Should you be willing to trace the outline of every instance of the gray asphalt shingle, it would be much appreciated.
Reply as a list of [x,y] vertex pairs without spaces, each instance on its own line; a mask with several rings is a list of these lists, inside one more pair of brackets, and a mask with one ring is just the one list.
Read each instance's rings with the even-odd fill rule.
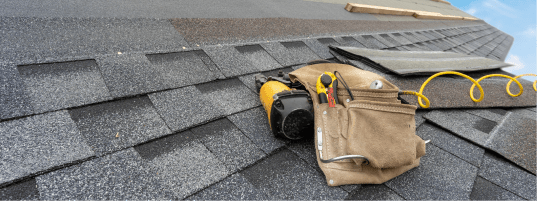
[[259,70],[257,71],[263,71],[272,70],[277,68],[281,68],[281,65],[273,58],[259,45],[247,45],[243,46],[240,46],[236,47],[237,50],[248,58],[252,66],[253,66]]
[[14,117],[27,115],[32,113],[33,109],[31,105],[27,94],[25,90],[25,85],[22,79],[17,71],[16,65],[12,63],[0,63],[0,82],[0,86],[4,86],[0,88],[0,119],[6,119]]
[[462,139],[446,131],[429,124],[423,124],[417,129],[416,134],[425,140],[431,140],[430,144],[431,143],[440,148],[458,157],[475,166],[479,167],[484,153],[486,153],[484,149]]
[[219,45],[218,46],[204,47],[203,49],[206,53],[217,66],[226,77],[234,77],[240,75],[251,73],[259,71],[256,67],[252,65],[247,57],[239,52],[235,47],[226,45],[225,46]]
[[219,108],[226,115],[228,115],[242,111],[261,105],[258,95],[254,93],[248,88],[237,78],[232,78],[234,79],[221,80],[213,82],[201,84],[195,87],[203,94],[203,99],[208,100],[215,106]]
[[151,54],[145,55],[151,64],[148,70],[152,70],[158,72],[158,77],[154,79],[162,79],[163,84],[167,87],[162,89],[182,87],[189,85],[211,81],[216,79],[219,73],[217,70],[209,68],[210,64],[206,64],[204,60],[204,52],[200,50],[196,51],[177,52],[161,54]]
[[368,48],[375,49],[383,49],[388,47],[379,41],[374,37],[370,35],[360,35],[358,36],[354,36],[355,39],[366,47]]
[[309,39],[303,40],[304,44],[305,44],[322,59],[328,59],[333,58],[333,55],[329,53],[328,45],[332,44],[335,45],[340,45],[334,39],[330,38],[322,38],[318,39]]
[[322,174],[313,169],[292,152],[286,149],[281,151],[261,161],[253,166],[246,169],[240,173],[247,180],[256,188],[268,195],[269,199],[299,199],[303,200],[308,199],[342,199],[347,196],[347,192],[337,187],[330,187],[326,185],[325,179]]
[[37,177],[37,182],[40,195],[40,199],[49,200],[88,199],[149,199],[174,199],[174,195],[163,187],[165,187],[158,179],[156,173],[151,170],[142,160],[138,154],[131,148],[124,150],[99,158],[46,174]]
[[237,173],[237,174],[232,175],[221,181],[185,199],[188,200],[264,200],[269,199],[264,193],[257,189],[244,178],[244,177]]
[[405,199],[442,199],[446,200],[465,199],[469,198],[475,178],[477,174],[478,168],[450,154],[431,144],[427,144],[426,149],[426,155],[422,157],[419,166],[385,183],[386,187],[387,186]]
[[234,172],[242,169],[254,163],[265,156],[264,152],[259,148],[235,126],[228,119],[224,118],[192,129],[193,135],[206,136],[200,140],[218,159],[226,165],[231,172]]
[[473,186],[472,192],[470,195],[470,199],[473,200],[524,200],[523,198],[516,195],[486,180],[479,176],[478,176]]
[[266,153],[268,154],[275,150],[280,148],[284,146],[287,140],[276,138],[272,132],[268,123],[268,119],[267,114],[262,107],[257,107],[252,109],[238,113],[228,116],[228,119],[234,124],[247,136],[259,147]]
[[153,51],[177,49],[188,46],[184,39],[174,28],[167,19],[147,19],[135,18],[129,19],[121,18],[47,18],[25,17],[0,17],[0,32],[4,33],[0,41],[4,48],[0,50],[0,60],[29,64],[55,61],[61,59],[89,58],[101,54],[115,54],[119,52]]
[[0,154],[0,160],[3,164],[2,171],[0,171],[0,184],[4,184],[45,171],[60,166],[93,157],[94,153],[85,142],[75,124],[66,111],[61,111],[53,112],[0,123],[0,141],[9,143],[1,143],[0,148],[1,152],[10,154]]
[[[309,61],[321,59],[307,44],[303,41],[290,41],[288,42],[281,42],[282,45],[289,51],[290,55],[291,56],[297,58],[299,62],[295,64],[305,63],[309,62]],[[333,56],[328,56],[331,57]]]
[[479,171],[479,175],[485,179],[526,199],[536,199],[536,179],[535,175],[533,175],[523,170],[518,168],[514,165],[509,162],[494,155],[487,152],[484,156],[482,166]]
[[168,88],[159,71],[151,66],[149,61],[144,54],[115,54],[113,55],[108,55],[97,59],[103,78],[110,92],[111,96],[116,97],[130,96],[140,94],[156,91]]
[[171,134],[171,132],[159,115],[146,95],[141,97],[110,102],[79,108],[69,111],[72,118],[86,141],[99,156],[104,154],[136,145],[161,136]]
[[36,182],[35,178],[30,178],[32,179],[25,180],[18,183],[13,184],[4,188],[0,189],[0,199],[3,200],[38,200],[39,198],[39,191],[38,191]]
[[204,123],[222,116],[223,112],[219,107],[212,104],[211,100],[205,99],[201,92],[193,86],[192,86],[149,94],[149,97],[160,115],[164,120],[168,126],[173,132]]
[[350,193],[345,199],[346,200],[404,200],[404,198],[400,196],[392,190],[385,186],[386,185],[380,184],[382,185],[363,185],[358,189]]
[[474,142],[478,144],[484,145],[491,135],[474,128],[474,126],[482,126],[478,123],[484,119],[482,118],[462,111],[452,110],[447,111],[434,111],[430,112],[423,117],[433,122],[441,127],[451,131],[456,134],[464,138]]
[[365,48],[365,46],[359,42],[354,38],[350,36],[346,36],[348,37],[341,37],[342,44],[340,45],[349,46],[356,47]]
[[183,199],[192,194],[206,187],[227,177],[230,173],[222,162],[202,144],[198,142],[191,142],[168,153],[156,157],[149,161],[146,161],[150,166],[155,175],[168,190],[174,193],[176,199]]
[[33,107],[36,113],[38,113],[79,106],[107,100],[111,99],[109,92],[102,77],[95,60],[85,60],[81,61],[76,61],[57,63],[28,65],[18,66],[19,72],[26,86],[27,93],[30,98]]

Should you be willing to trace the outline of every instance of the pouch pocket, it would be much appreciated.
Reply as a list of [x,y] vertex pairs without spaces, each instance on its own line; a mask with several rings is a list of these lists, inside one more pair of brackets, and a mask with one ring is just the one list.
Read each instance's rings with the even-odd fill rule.
[[[347,154],[365,156],[369,161],[369,165],[375,168],[390,168],[399,167],[412,164],[418,158],[425,155],[425,144],[423,140],[415,134],[415,121],[414,117],[417,107],[412,105],[393,103],[362,100],[355,100],[348,103],[348,118],[349,122],[348,126],[347,149]],[[356,164],[361,164],[363,160],[356,160]]]
[[[323,138],[324,154],[323,159],[335,158],[336,157],[346,155],[347,138],[346,134],[348,130],[347,128],[348,124],[348,118],[346,109],[342,104],[338,104],[334,107],[330,107],[325,103],[323,104],[318,104],[321,112],[320,116],[322,120],[323,128]],[[340,161],[334,161],[337,162],[353,162],[349,160],[342,160]]]

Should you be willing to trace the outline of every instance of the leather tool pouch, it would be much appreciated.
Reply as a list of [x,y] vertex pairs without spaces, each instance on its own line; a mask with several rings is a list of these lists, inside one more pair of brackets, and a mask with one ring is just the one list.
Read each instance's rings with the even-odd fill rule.
[[[303,67],[289,74],[292,82],[301,82],[312,96],[315,116],[315,144],[318,163],[326,178],[328,185],[335,186],[349,184],[379,184],[387,181],[419,165],[420,157],[425,155],[425,142],[415,134],[415,122],[414,118],[416,106],[401,103],[397,98],[399,89],[377,74],[359,69],[345,64],[323,63]],[[334,107],[329,107],[327,103],[321,104],[318,98],[315,85],[317,77],[326,71],[331,72],[338,71],[346,82],[354,97],[354,101],[341,83],[338,87],[337,92],[339,103]],[[382,89],[369,89],[370,84],[376,80],[380,80],[384,85]]]

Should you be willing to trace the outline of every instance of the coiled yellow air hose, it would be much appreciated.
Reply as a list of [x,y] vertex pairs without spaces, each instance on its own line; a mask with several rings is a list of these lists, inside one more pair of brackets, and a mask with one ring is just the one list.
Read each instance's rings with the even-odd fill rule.
[[[419,105],[423,108],[428,108],[430,105],[429,99],[422,94],[425,87],[432,79],[441,75],[450,74],[458,75],[468,79],[474,83],[470,89],[470,98],[475,102],[481,102],[484,97],[484,92],[479,82],[484,79],[492,77],[502,77],[510,79],[506,86],[506,90],[509,95],[513,97],[520,96],[523,92],[523,87],[520,82],[515,79],[525,76],[537,76],[536,74],[526,74],[520,75],[513,77],[507,75],[499,74],[492,74],[481,77],[477,81],[470,77],[462,73],[457,72],[453,71],[447,71],[443,72],[440,72],[433,75],[426,80],[422,85],[419,92],[411,91],[402,91],[402,94],[413,95],[417,96]],[[517,94],[512,94],[509,89],[511,84],[514,81],[519,87],[521,91]],[[480,96],[479,99],[474,98],[473,91],[476,85],[480,92]],[[537,80],[533,82],[533,87],[536,92],[537,90],[537,86],[536,88]],[[422,99],[425,100],[426,105],[422,103]]]

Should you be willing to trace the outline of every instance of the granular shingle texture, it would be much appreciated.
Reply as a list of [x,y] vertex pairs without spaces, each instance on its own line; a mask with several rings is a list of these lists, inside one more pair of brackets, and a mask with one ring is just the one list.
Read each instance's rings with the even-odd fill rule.
[[217,46],[205,47],[203,49],[212,60],[226,77],[232,77],[240,75],[245,74],[251,73],[259,71],[256,66],[252,65],[247,57],[239,52],[235,47],[226,45],[226,46],[219,45]]
[[230,173],[224,164],[203,145],[197,142],[192,142],[173,151],[159,156],[149,161],[146,161],[150,166],[155,175],[169,191],[173,192],[176,198],[174,199],[182,199],[210,185],[227,177]]
[[79,131],[67,112],[62,110],[56,112],[33,116],[15,120],[0,123],[0,142],[1,140],[0,148],[1,152],[0,157],[2,164],[2,171],[0,171],[0,185],[48,170],[66,164],[71,163],[94,156],[94,152],[90,148],[85,142]]
[[423,123],[416,131],[416,134],[425,140],[431,140],[430,144],[431,143],[440,148],[458,157],[475,166],[479,167],[482,158],[485,151],[483,148],[477,146],[454,135],[442,129],[436,127],[427,123]]
[[221,116],[223,113],[219,107],[212,104],[210,100],[205,99],[200,91],[193,86],[192,86],[149,94],[149,97],[160,115],[172,131],[177,131],[215,119]]
[[228,116],[228,119],[232,122],[247,136],[259,147],[266,153],[270,153],[275,150],[284,146],[287,140],[276,138],[272,132],[268,123],[268,119],[266,113],[262,107],[257,107],[255,108]]
[[347,192],[338,187],[331,187],[327,186],[322,175],[304,162],[297,156],[289,150],[283,150],[261,161],[255,165],[239,173],[255,187],[269,196],[269,199],[298,199],[302,200],[309,199],[342,199],[347,196]]
[[37,113],[84,105],[111,99],[110,95],[95,61],[93,60],[85,60],[81,61],[77,61],[57,63],[18,66],[19,72],[26,86],[26,90],[36,114]]
[[486,153],[483,159],[482,168],[480,168],[478,175],[489,181],[522,197],[526,199],[536,199],[536,179],[535,175],[533,175],[523,170],[518,168],[513,164],[493,154]]
[[361,188],[357,189],[349,194],[345,199],[346,200],[403,200],[404,198],[400,196],[392,190],[385,186],[386,185],[380,184],[382,185],[362,185]]
[[260,71],[264,71],[271,70],[278,68],[281,68],[281,65],[273,58],[259,45],[244,45],[246,46],[242,46],[236,47],[237,50],[248,58],[251,64]]
[[537,136],[535,114],[534,112],[529,111],[527,112],[533,113],[533,118],[524,116],[517,113],[510,113],[505,116],[505,120],[499,125],[499,128],[491,133],[492,137],[487,141],[486,146],[529,171],[536,175],[536,140]]
[[471,192],[474,179],[477,174],[478,168],[431,144],[427,144],[426,149],[426,155],[421,158],[420,166],[408,171],[384,184],[401,196],[406,199],[441,199],[445,200],[468,199]]
[[97,155],[101,155],[135,145],[164,135],[171,134],[171,132],[159,115],[147,96],[143,96],[139,98],[134,98],[110,102],[74,109],[69,112],[88,145],[90,145]]
[[156,79],[161,79],[167,88],[174,88],[211,81],[219,77],[220,72],[216,69],[214,69],[208,67],[214,65],[203,51],[199,50],[196,51],[180,52],[157,54],[151,54],[145,55],[151,64],[150,69],[154,69],[154,71],[159,72]]
[[135,18],[131,19],[109,18],[72,18],[68,17],[56,18],[14,17],[0,17],[0,32],[4,33],[0,41],[4,48],[0,50],[0,60],[27,64],[48,62],[68,58],[89,58],[99,54],[115,54],[119,52],[152,51],[175,49],[188,45],[180,34],[170,24],[168,20]]
[[112,96],[115,97],[130,96],[138,94],[142,94],[167,88],[167,85],[161,77],[161,73],[156,69],[151,67],[150,63],[144,54],[116,54],[114,55],[110,55],[97,59],[97,61],[105,82]]
[[163,184],[157,179],[156,172],[152,172],[135,151],[132,148],[124,150],[99,158],[79,164],[57,171],[53,172],[37,177],[37,182],[39,189],[41,199],[48,200],[87,199],[100,200],[104,199],[108,200],[113,199],[174,199],[171,193],[163,188]]
[[221,181],[187,198],[186,200],[265,200],[269,197],[261,192],[263,191],[258,190],[244,178],[244,177],[237,173],[232,175]]
[[328,45],[341,45],[334,40],[335,39],[329,38],[321,38],[319,39],[311,39],[303,40],[304,43],[312,50],[322,59],[328,59],[333,58],[333,55],[329,53]]
[[472,200],[524,200],[523,198],[516,195],[500,187],[499,186],[488,181],[479,176],[478,176],[473,186],[472,192],[470,196],[471,201]]
[[477,123],[484,118],[482,118],[462,111],[452,110],[446,111],[433,111],[425,115],[424,117],[429,120],[443,128],[451,131],[459,136],[474,142],[478,144],[484,145],[489,138],[490,137],[489,133],[485,133],[472,127]]
[[193,134],[197,136],[207,136],[200,140],[208,149],[210,151],[232,171],[236,171],[250,165],[265,156],[264,152],[258,147],[235,126],[228,119],[224,118],[192,129]]
[[197,85],[196,88],[203,94],[203,98],[212,102],[214,106],[218,107],[220,110],[224,111],[225,116],[242,111],[261,105],[258,95],[249,90],[239,79],[235,78],[233,79],[221,80],[213,82]]
[[11,185],[4,188],[0,189],[0,199],[3,200],[38,200],[39,198],[39,191],[38,191],[36,182],[35,178],[30,178],[32,179],[25,180]]
[[15,65],[11,63],[0,63],[0,71],[3,73],[0,73],[0,86],[2,86],[0,89],[0,119],[4,119],[31,114],[33,110],[28,97],[25,90],[25,85],[22,79],[18,74],[17,69]]
[[288,53],[293,57],[295,57],[295,61],[299,63],[306,63],[310,61],[321,59],[315,52],[302,41],[291,41],[289,42],[281,42],[282,45],[286,48],[287,48]]

